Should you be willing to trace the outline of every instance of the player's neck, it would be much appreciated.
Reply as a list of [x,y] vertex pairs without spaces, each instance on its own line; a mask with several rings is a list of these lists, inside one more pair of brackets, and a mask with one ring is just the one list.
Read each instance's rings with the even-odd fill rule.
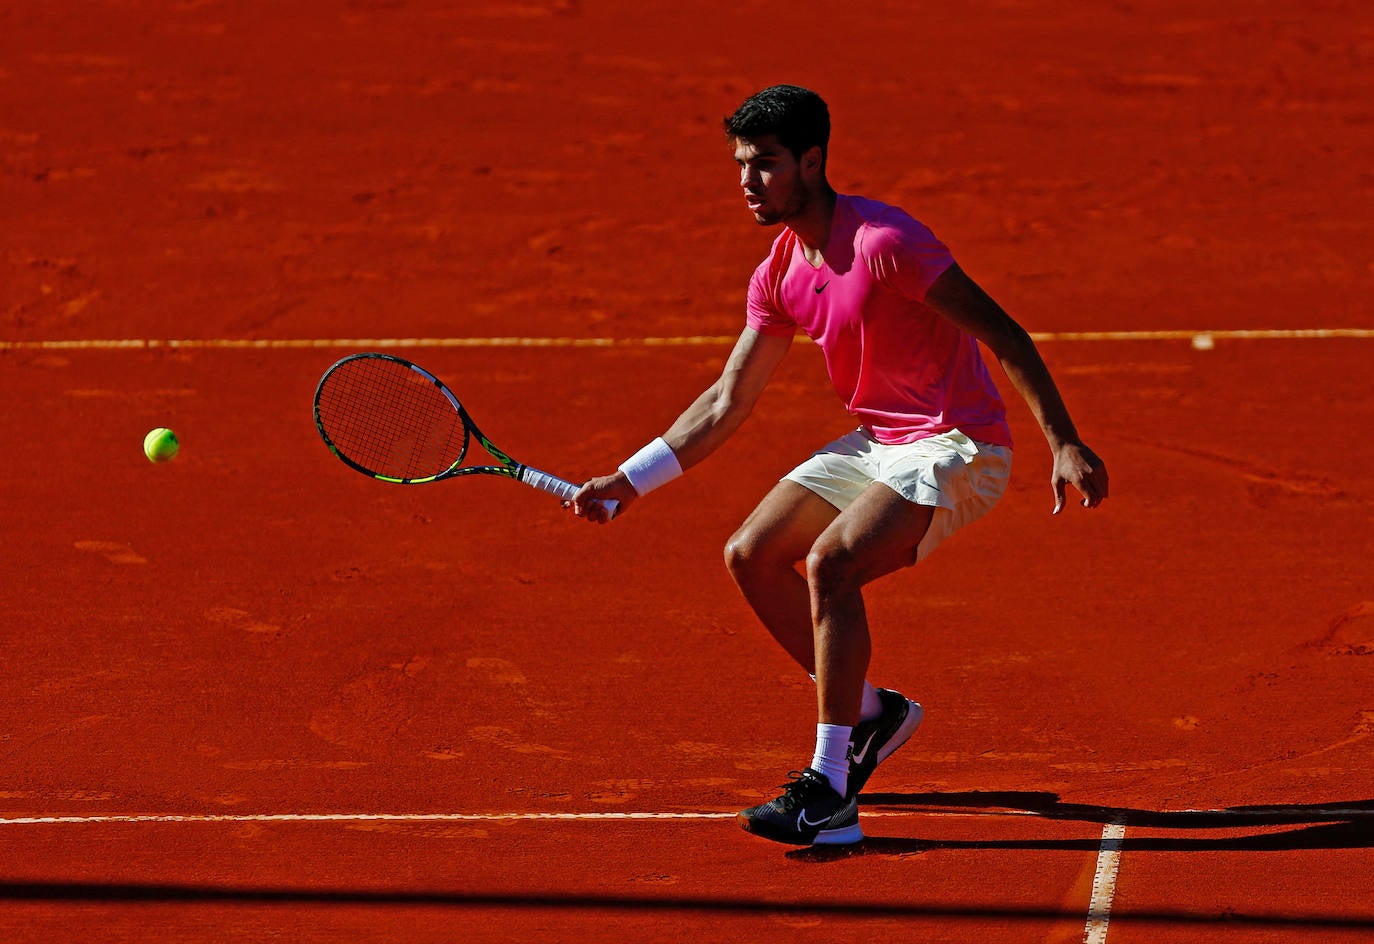
[[802,210],[787,222],[787,226],[795,233],[801,243],[804,254],[813,266],[822,262],[832,226],[837,200],[837,193],[826,184],[813,193]]

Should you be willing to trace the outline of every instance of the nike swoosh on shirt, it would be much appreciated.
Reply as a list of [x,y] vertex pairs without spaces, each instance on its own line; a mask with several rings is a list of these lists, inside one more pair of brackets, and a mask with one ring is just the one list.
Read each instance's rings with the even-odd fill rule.
[[827,282],[813,288],[814,293],[818,295],[821,294],[828,285],[830,280],[827,280]]
[[867,755],[869,749],[872,745],[874,739],[878,731],[875,730],[869,737],[861,751],[855,751],[851,753],[852,759],[855,763],[862,764]]

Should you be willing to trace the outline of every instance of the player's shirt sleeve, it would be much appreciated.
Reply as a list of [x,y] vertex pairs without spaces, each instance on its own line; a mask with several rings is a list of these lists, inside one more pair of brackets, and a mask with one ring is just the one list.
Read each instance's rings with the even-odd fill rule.
[[786,270],[785,255],[776,243],[771,253],[755,270],[749,282],[746,309],[746,320],[749,327],[764,335],[791,336],[797,331],[797,323],[786,311],[781,299],[781,282]]
[[918,302],[923,302],[930,287],[955,261],[948,249],[925,225],[903,213],[893,212],[867,226],[863,236],[862,253],[875,279],[881,283]]

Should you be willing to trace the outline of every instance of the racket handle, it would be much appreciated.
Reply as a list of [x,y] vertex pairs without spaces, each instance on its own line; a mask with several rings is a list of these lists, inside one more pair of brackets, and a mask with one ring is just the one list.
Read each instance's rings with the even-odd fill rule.
[[[528,466],[522,466],[519,476],[520,481],[535,488],[548,492],[566,501],[571,501],[579,489],[579,487],[556,476]],[[614,500],[605,500],[601,502],[610,516],[614,517],[619,503]]]

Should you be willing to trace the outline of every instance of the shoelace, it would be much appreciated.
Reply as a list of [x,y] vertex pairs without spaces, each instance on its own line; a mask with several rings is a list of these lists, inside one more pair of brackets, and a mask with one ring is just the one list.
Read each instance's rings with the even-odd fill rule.
[[801,801],[801,794],[807,790],[812,782],[810,778],[806,778],[803,771],[793,770],[788,772],[789,782],[778,786],[784,791],[780,801],[780,806],[783,811],[790,811],[804,805]]

